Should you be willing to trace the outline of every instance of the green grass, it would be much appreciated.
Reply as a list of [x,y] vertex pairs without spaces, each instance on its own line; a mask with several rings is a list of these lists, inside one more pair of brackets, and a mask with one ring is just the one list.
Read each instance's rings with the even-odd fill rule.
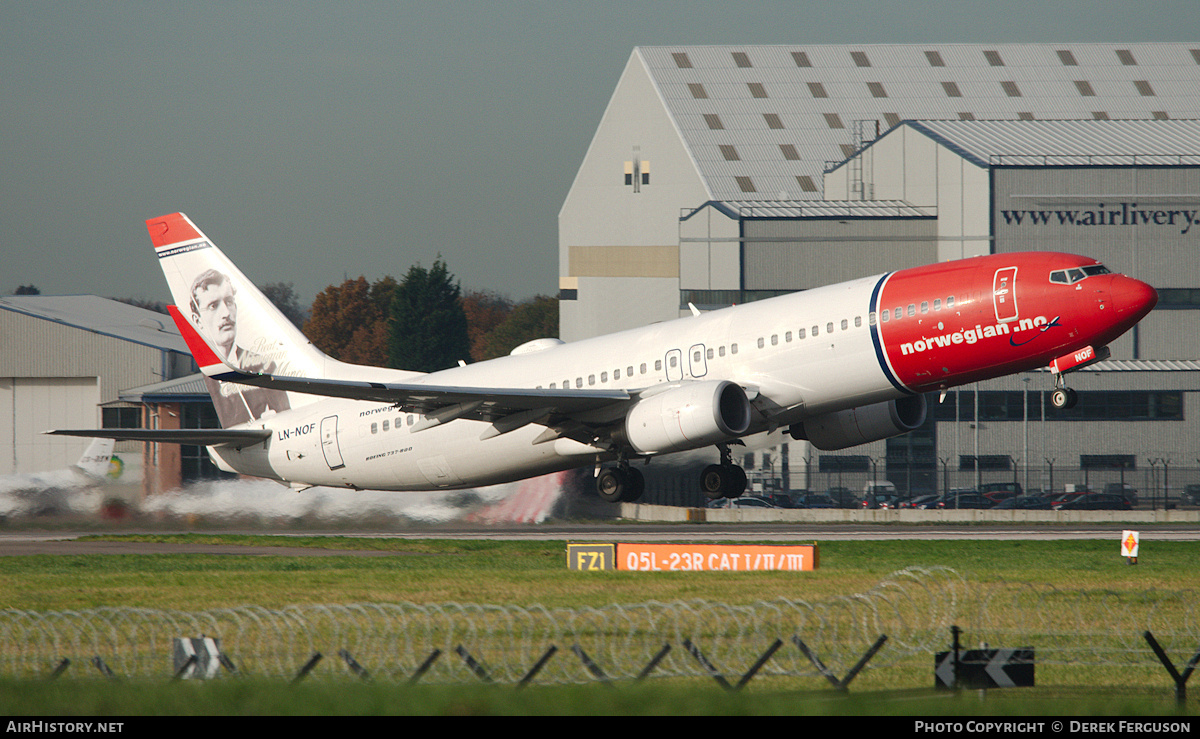
[[249,604],[276,607],[292,604],[412,601],[532,604],[569,606],[700,598],[740,603],[776,598],[817,599],[866,591],[886,575],[910,565],[950,567],[981,582],[1025,582],[1073,590],[1086,589],[1125,591],[1193,589],[1200,546],[1197,542],[1143,542],[1139,565],[1127,566],[1116,541],[838,541],[821,544],[821,568],[814,572],[709,572],[705,573],[573,572],[566,569],[565,542],[456,541],[314,537],[235,536],[190,534],[96,538],[107,540],[159,541],[396,552],[384,557],[336,556],[307,557],[217,554],[176,554],[7,557],[2,562],[0,585],[4,607],[45,611],[120,605],[189,610]]
[[[1134,606],[1154,593],[1194,592],[1200,543],[1143,541],[1139,565],[1128,566],[1114,541],[840,541],[821,544],[821,568],[814,572],[705,572],[701,573],[573,572],[566,569],[565,542],[514,542],[207,535],[96,537],[132,541],[174,541],[251,546],[318,547],[331,556],[191,554],[26,556],[0,558],[0,606],[25,610],[56,611],[112,606],[199,610],[255,604],[273,609],[292,604],[344,604],[360,602],[481,603],[572,607],[695,599],[740,603],[785,598],[817,602],[870,589],[884,577],[906,566],[948,566],[999,592],[1019,592],[1029,584],[1044,590],[1110,595]],[[912,688],[931,684],[931,665],[919,658],[903,669],[867,670],[856,679],[849,696],[838,695],[820,680],[756,679],[743,693],[729,694],[705,680],[620,686],[616,691],[596,686],[502,687],[368,684],[315,675],[299,685],[226,678],[208,683],[108,682],[93,678],[91,667],[79,664],[56,682],[0,681],[0,714],[171,715],[357,714],[512,715],[518,714],[863,715],[1166,715],[1175,712],[1171,683],[1163,670],[1103,668],[1103,675],[1081,681],[1077,669],[1038,665],[1038,688],[949,696]],[[1180,667],[1199,645],[1177,647],[1172,656]],[[394,553],[387,556],[339,555],[339,549]]]

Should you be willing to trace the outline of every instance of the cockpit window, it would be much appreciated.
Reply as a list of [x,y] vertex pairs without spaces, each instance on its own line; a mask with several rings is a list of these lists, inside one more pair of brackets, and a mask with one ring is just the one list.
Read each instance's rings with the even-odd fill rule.
[[1051,272],[1049,278],[1052,283],[1065,284],[1073,284],[1082,280],[1089,276],[1106,274],[1110,274],[1111,270],[1101,264],[1096,264],[1078,268],[1064,269]]

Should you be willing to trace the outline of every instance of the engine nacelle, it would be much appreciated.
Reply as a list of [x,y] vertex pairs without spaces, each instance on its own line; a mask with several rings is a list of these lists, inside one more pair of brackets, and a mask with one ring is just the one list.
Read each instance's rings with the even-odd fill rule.
[[801,424],[794,425],[789,432],[795,439],[806,439],[820,450],[834,451],[895,436],[914,430],[924,423],[927,412],[927,405],[923,395],[915,395],[896,400],[839,411],[807,419]]
[[620,438],[640,454],[665,453],[698,448],[734,438],[746,432],[750,425],[751,413],[750,403],[743,389],[737,384],[727,381],[709,381],[688,384],[653,395],[638,402],[628,413]]

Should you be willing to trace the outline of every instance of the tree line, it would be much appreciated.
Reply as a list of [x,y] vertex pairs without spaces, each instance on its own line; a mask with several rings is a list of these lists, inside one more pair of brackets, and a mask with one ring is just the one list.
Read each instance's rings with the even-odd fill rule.
[[558,299],[541,295],[519,303],[491,291],[464,292],[441,258],[428,269],[414,264],[400,281],[389,275],[370,283],[363,276],[330,286],[317,295],[302,330],[312,343],[331,357],[352,363],[428,372],[455,366],[459,361],[480,361],[502,356],[527,340],[558,336]]
[[[464,291],[440,257],[429,270],[414,264],[400,281],[389,275],[370,283],[362,276],[330,286],[317,295],[308,312],[303,309],[291,283],[270,283],[258,287],[319,349],[335,359],[351,363],[427,372],[454,367],[460,360],[476,362],[503,356],[520,344],[534,339],[558,336],[558,299],[540,295],[518,303],[493,291]],[[123,302],[166,314],[165,304],[139,299],[117,299]],[[15,295],[40,295],[37,286],[21,285]]]

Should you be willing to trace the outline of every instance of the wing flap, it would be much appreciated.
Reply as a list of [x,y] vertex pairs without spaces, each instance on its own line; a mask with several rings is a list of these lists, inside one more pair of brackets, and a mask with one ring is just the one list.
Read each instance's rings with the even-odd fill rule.
[[105,438],[120,441],[132,441],[153,442],[205,446],[230,446],[239,448],[263,442],[272,436],[273,431],[266,429],[95,429],[61,429],[43,432],[50,435],[61,435],[91,438]]

